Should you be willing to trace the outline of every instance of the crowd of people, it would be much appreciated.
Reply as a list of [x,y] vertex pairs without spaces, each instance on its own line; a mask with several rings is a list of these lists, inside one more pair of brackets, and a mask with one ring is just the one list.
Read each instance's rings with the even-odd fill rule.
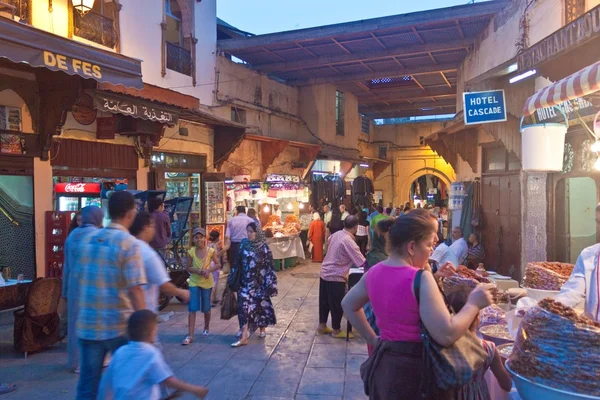
[[[172,391],[190,393],[202,399],[209,393],[206,388],[184,382],[176,378],[164,359],[158,337],[158,301],[160,293],[176,297],[189,304],[188,334],[181,344],[190,346],[194,341],[197,311],[204,314],[203,338],[210,335],[211,309],[217,302],[216,287],[221,269],[227,262],[232,265],[227,286],[237,293],[239,327],[238,340],[231,347],[247,345],[249,335],[258,329],[260,339],[266,336],[266,327],[276,323],[275,312],[270,298],[277,295],[277,278],[274,272],[272,256],[254,212],[246,215],[244,208],[239,208],[236,216],[228,222],[224,247],[217,232],[208,233],[202,228],[193,229],[192,236],[193,245],[189,250],[184,264],[190,275],[189,290],[178,288],[170,280],[163,257],[171,237],[169,217],[165,212],[162,200],[153,200],[149,205],[150,212],[137,210],[135,200],[131,192],[113,192],[108,201],[109,225],[103,229],[104,210],[94,206],[85,207],[79,212],[65,245],[65,259],[62,296],[67,305],[68,335],[68,367],[79,374],[76,399],[133,398],[158,399],[170,396]],[[237,275],[237,283],[231,280]]]

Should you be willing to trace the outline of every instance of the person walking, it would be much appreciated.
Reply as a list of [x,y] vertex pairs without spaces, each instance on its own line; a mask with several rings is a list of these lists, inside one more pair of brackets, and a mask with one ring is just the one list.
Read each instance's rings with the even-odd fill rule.
[[[226,252],[223,245],[220,240],[220,233],[216,230],[212,230],[209,235],[209,242],[208,246],[214,250],[219,261],[220,266],[221,267],[213,271],[213,275],[214,285],[212,292],[212,307],[216,307],[219,300],[217,294],[218,290],[218,286],[221,270],[227,261],[227,257]],[[212,269],[215,265],[213,261],[211,261],[211,267]]]
[[328,230],[329,234],[328,238],[329,237],[335,233],[344,229],[344,221],[342,218],[342,214],[340,210],[335,208],[332,212],[331,218],[328,225],[326,226]]
[[320,216],[316,211],[313,215],[313,220],[310,224],[308,236],[308,240],[312,245],[312,262],[323,262],[323,252],[325,236],[326,231],[324,222],[320,220]]
[[240,244],[247,237],[247,225],[255,221],[246,214],[246,210],[244,206],[236,206],[236,215],[228,221],[225,236],[225,248],[227,252],[228,259],[231,265],[235,264]]
[[359,221],[356,234],[356,241],[358,245],[363,256],[366,256],[367,251],[369,243],[369,234],[368,230],[369,228],[369,224],[367,220],[368,216],[366,212],[361,210],[357,213],[358,217],[358,221]]
[[214,286],[214,279],[212,273],[221,267],[216,251],[214,249],[207,246],[206,231],[202,228],[195,228],[192,233],[194,245],[188,252],[188,257],[186,263],[186,268],[190,275],[189,281],[190,293],[190,301],[188,307],[188,336],[183,340],[182,345],[190,345],[194,340],[196,313],[199,311],[203,313],[205,325],[202,337],[208,337],[210,333],[211,301],[211,292]]
[[73,261],[73,265],[79,265],[79,312],[77,322],[77,335],[80,340],[81,372],[78,382],[76,400],[96,399],[103,366],[104,359],[107,353],[114,353],[118,348],[127,343],[126,334],[126,322],[133,311],[146,308],[142,285],[147,283],[139,242],[128,231],[134,221],[137,211],[134,196],[128,191],[116,191],[108,199],[108,212],[111,222],[108,227],[98,230],[85,238],[79,246],[80,251]]
[[165,257],[165,252],[170,242],[172,234],[170,219],[169,215],[165,212],[164,201],[160,198],[155,198],[148,202],[149,204],[148,208],[155,223],[155,234],[149,245],[158,251],[164,259]]
[[156,314],[149,310],[141,310],[132,314],[128,322],[128,335],[130,342],[117,351],[111,364],[102,378],[101,382],[99,399],[103,400],[108,398],[121,399],[133,399],[158,400],[162,399],[161,392],[161,385],[181,392],[188,392],[201,399],[207,396],[209,390],[204,387],[191,384],[178,379],[166,363],[161,352],[153,345],[156,341],[158,322]]
[[274,270],[272,253],[265,241],[263,233],[254,222],[247,225],[247,232],[248,238],[243,241],[240,247],[238,256],[230,274],[230,278],[236,276],[236,270],[240,270],[240,278],[238,294],[238,318],[241,331],[240,340],[233,343],[231,347],[238,347],[247,345],[249,336],[258,328],[260,332],[260,338],[266,338],[266,327],[276,324],[275,310],[270,299],[278,294],[277,287],[277,276]]
[[67,367],[76,373],[80,373],[79,362],[79,345],[76,331],[76,327],[79,310],[79,281],[80,271],[77,262],[82,241],[89,235],[102,227],[103,216],[104,214],[101,208],[94,206],[89,206],[83,208],[80,212],[81,226],[73,230],[68,236],[64,246],[65,261],[63,266],[62,287],[62,297],[67,305],[67,350],[68,356]]
[[189,291],[177,288],[171,281],[164,262],[159,255],[149,244],[154,238],[156,231],[156,227],[155,220],[149,212],[139,212],[130,228],[130,233],[138,239],[143,262],[148,283],[143,286],[145,296],[146,308],[152,312],[157,313],[159,307],[158,303],[160,292],[173,297],[177,296],[186,302],[189,301]]
[[[318,334],[330,334],[336,338],[346,338],[346,334],[341,331],[341,322],[343,314],[341,303],[346,291],[349,271],[352,266],[360,267],[365,263],[365,259],[356,243],[354,236],[358,226],[358,218],[349,215],[344,221],[344,229],[333,234],[329,240],[329,248],[322,264],[320,275],[319,300],[319,321]],[[332,328],[327,327],[327,322],[330,312]],[[351,331],[349,337],[353,337]]]
[[[445,304],[434,276],[427,269],[427,263],[436,241],[438,222],[430,216],[415,212],[403,216],[396,220],[389,233],[390,243],[390,254],[387,260],[372,267],[350,291],[342,301],[342,308],[349,321],[374,349],[376,361],[363,375],[370,399],[420,399],[422,343],[420,325],[421,320],[433,340],[443,346],[449,346],[466,333],[481,309],[487,307],[492,301],[489,285],[480,285],[471,292],[465,306],[455,315],[450,314]],[[380,332],[379,338],[368,323],[362,309],[369,300],[372,305]],[[418,271],[422,270],[419,282],[415,282]]]

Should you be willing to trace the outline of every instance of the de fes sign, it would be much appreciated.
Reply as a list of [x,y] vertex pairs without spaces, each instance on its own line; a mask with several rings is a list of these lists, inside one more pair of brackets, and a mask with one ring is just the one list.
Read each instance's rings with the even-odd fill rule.
[[503,122],[507,120],[504,90],[491,90],[493,91],[475,92],[467,92],[463,93],[464,117],[465,125],[499,122]]

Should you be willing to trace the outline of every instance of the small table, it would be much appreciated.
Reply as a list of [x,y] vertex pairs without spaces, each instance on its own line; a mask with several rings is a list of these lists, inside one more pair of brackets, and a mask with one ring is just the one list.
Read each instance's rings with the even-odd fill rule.
[[19,307],[24,306],[26,301],[27,293],[32,281],[30,280],[19,281],[15,280],[8,280],[5,285],[0,286],[0,311],[6,310]]
[[[348,290],[349,290],[360,281],[360,280],[364,274],[364,268],[351,268],[349,273],[348,284]],[[351,327],[350,322],[347,322],[347,331],[346,340],[349,341],[349,336]]]

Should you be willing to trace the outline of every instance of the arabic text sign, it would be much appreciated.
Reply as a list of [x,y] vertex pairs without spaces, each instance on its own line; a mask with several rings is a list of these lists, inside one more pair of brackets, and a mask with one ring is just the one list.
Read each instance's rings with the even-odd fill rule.
[[176,124],[178,120],[178,113],[173,109],[165,107],[161,107],[152,103],[141,100],[132,99],[127,97],[113,96],[107,93],[96,94],[94,98],[96,108],[106,112],[134,117],[164,124],[172,125]]
[[82,76],[98,79],[102,79],[102,71],[100,66],[89,62],[65,56],[57,53],[53,53],[48,51],[44,51],[44,64],[50,68],[56,68]]
[[464,116],[465,125],[499,122],[507,121],[505,99],[503,90],[492,90],[494,91],[474,92],[463,92]]

